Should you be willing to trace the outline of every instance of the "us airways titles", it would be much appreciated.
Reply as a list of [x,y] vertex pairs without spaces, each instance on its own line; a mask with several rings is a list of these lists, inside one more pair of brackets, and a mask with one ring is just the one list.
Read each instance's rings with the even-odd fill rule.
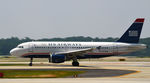
[[74,46],[83,46],[79,43],[50,43],[47,45],[52,46],[69,46],[67,47]]

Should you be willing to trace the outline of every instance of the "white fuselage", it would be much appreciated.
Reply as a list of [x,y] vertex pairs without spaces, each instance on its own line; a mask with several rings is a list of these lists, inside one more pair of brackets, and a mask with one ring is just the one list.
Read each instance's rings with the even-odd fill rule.
[[[112,55],[116,55],[125,54],[139,50],[147,48],[145,44],[135,44],[127,43],[111,42],[25,42],[27,43],[23,43],[19,45],[15,48],[10,51],[10,54],[15,56],[22,57],[26,57],[30,55],[30,56],[34,55],[34,56],[38,55],[43,56],[53,54],[68,52],[76,50],[79,50],[91,48],[96,48],[90,52],[83,54],[86,55],[94,55],[92,56],[100,55],[98,56],[102,55],[106,55],[107,56]],[[81,56],[83,56],[82,54]]]
[[19,45],[15,48],[10,51],[10,54],[16,56],[30,58],[30,64],[28,65],[32,66],[32,62],[33,58],[48,58],[49,62],[56,63],[61,63],[68,60],[73,60],[72,65],[75,66],[79,66],[79,61],[78,63],[77,59],[94,58],[100,58],[105,57],[118,55],[125,54],[147,48],[148,47],[144,44],[138,44],[139,42],[140,36],[144,21],[144,18],[137,18],[127,30],[121,37],[120,39],[115,42],[29,42],[23,43]]

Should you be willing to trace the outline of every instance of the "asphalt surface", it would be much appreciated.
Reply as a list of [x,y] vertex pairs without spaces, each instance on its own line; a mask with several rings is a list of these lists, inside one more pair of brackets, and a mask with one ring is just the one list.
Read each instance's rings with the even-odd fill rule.
[[[39,83],[84,83],[101,83],[99,82],[106,83],[143,83],[149,83],[150,81],[150,62],[101,62],[83,61],[85,62],[80,62],[81,66],[79,67],[73,67],[71,66],[71,62],[67,62],[62,64],[55,64],[43,63],[41,64],[41,62],[37,63],[33,63],[35,64],[39,64],[41,65],[29,67],[30,66],[0,66],[1,71],[2,70],[7,69],[25,69],[38,70],[36,69],[43,70],[68,70],[75,71],[80,70],[87,71],[87,72],[83,74],[77,75],[77,78],[75,78],[72,76],[64,78],[58,78],[40,79],[36,79],[38,78],[32,79],[29,78],[25,79],[0,79],[0,83],[36,83],[34,82]],[[19,62],[15,62],[12,64],[18,64]],[[13,63],[11,62],[5,62],[8,63]],[[0,64],[4,64],[5,63],[0,63]],[[24,63],[20,62],[21,63],[23,64]],[[26,64],[28,64],[27,62]]]
[[[88,78],[103,77],[112,77],[124,75],[132,73],[135,73],[136,71],[129,70],[125,70],[113,69],[10,69],[13,70],[62,70],[77,71],[87,71],[85,73],[77,75],[76,79],[77,78]],[[74,76],[68,76],[70,77],[65,77],[68,78],[74,78]],[[0,69],[1,70],[11,70],[9,69]]]
[[0,83],[149,83],[150,81],[149,79],[142,79],[144,78],[138,79],[133,78],[129,79],[131,78],[122,79],[118,78],[120,79],[117,78],[117,79],[112,78],[114,79],[110,78],[53,78],[49,79],[0,79]]

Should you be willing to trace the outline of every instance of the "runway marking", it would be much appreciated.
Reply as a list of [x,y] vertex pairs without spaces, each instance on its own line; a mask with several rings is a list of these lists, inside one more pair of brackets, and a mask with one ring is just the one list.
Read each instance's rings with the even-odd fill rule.
[[137,71],[135,72],[126,74],[118,76],[113,76],[116,77],[121,77],[133,74],[140,73],[142,71]]
[[[69,64],[71,64],[71,62],[67,62],[63,64],[53,64],[43,63],[45,64],[36,63],[34,64],[39,64],[41,65],[32,66],[34,67],[24,66],[0,66],[1,67],[0,70],[7,69],[29,69],[34,70],[38,69],[42,70],[45,69],[45,70],[49,69],[54,70],[54,69],[59,70],[59,69],[68,70],[85,70],[90,73],[89,74],[85,73],[84,75],[82,74],[83,75],[78,75],[79,76],[78,78],[82,77],[81,78],[109,78],[108,77],[112,78],[116,78],[116,79],[120,77],[121,78],[146,78],[144,77],[149,78],[150,76],[150,71],[149,73],[150,66],[149,64],[150,62],[88,62],[84,61],[82,62],[81,60],[81,64],[80,67],[73,67]],[[13,62],[15,63],[11,63],[14,64],[19,63],[17,62]],[[5,63],[7,64],[6,61]]]

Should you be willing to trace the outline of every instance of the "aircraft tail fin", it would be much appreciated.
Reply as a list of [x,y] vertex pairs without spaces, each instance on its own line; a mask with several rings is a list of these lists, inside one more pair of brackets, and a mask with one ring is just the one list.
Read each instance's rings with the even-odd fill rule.
[[131,43],[138,43],[139,41],[139,37],[140,39],[141,32],[143,25],[144,21],[144,18],[137,18],[134,22],[122,36],[117,42]]

